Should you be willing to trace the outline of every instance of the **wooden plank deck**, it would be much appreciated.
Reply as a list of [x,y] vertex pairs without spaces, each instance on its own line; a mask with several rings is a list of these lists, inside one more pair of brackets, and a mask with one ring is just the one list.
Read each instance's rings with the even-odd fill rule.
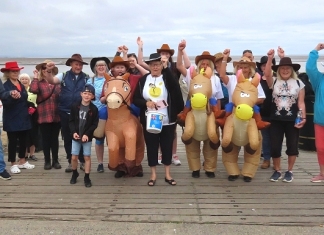
[[[318,167],[316,153],[301,151],[294,168],[294,181],[290,183],[277,182],[273,183],[268,180],[272,173],[272,169],[263,170],[259,169],[256,176],[251,183],[245,183],[241,178],[234,182],[229,182],[223,165],[221,161],[221,154],[219,150],[216,178],[212,179],[207,178],[202,170],[200,179],[193,179],[187,165],[184,147],[180,140],[181,129],[178,128],[178,153],[182,163],[182,166],[172,166],[172,175],[177,181],[177,186],[171,186],[164,182],[163,166],[158,166],[158,179],[155,187],[148,187],[147,183],[150,173],[147,160],[143,160],[144,178],[128,178],[114,179],[114,173],[107,169],[107,156],[105,160],[105,173],[96,173],[97,161],[93,156],[91,179],[94,187],[85,188],[83,184],[83,174],[82,170],[77,185],[69,185],[71,174],[63,172],[68,162],[64,159],[64,151],[62,141],[60,147],[60,161],[63,167],[61,170],[43,170],[44,161],[40,152],[36,154],[39,159],[34,170],[23,170],[21,174],[13,176],[12,181],[0,181],[0,219],[24,219],[48,221],[94,221],[160,223],[234,224],[241,225],[265,225],[320,226],[324,225],[324,188],[322,183],[316,184],[310,182],[310,178],[318,173]],[[283,157],[282,164],[283,169],[287,169],[287,157]],[[242,157],[238,160],[242,163]]]

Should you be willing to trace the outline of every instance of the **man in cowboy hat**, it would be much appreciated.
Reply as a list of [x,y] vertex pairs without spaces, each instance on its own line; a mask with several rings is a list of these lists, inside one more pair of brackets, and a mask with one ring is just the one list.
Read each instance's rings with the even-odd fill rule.
[[[64,146],[69,164],[65,171],[66,172],[72,172],[71,158],[72,138],[69,127],[69,117],[72,104],[81,102],[81,98],[80,94],[90,76],[82,72],[83,66],[89,63],[84,62],[80,54],[74,54],[66,61],[66,65],[71,67],[71,69],[65,73],[60,73],[54,76],[52,70],[56,65],[52,62],[47,63],[47,74],[46,79],[49,83],[54,84],[61,84],[61,90],[58,108],[59,108],[59,112],[61,121],[61,131],[63,136],[64,142]],[[79,156],[80,165],[80,169],[84,170],[84,159],[82,153]],[[81,153],[84,151],[80,151]]]

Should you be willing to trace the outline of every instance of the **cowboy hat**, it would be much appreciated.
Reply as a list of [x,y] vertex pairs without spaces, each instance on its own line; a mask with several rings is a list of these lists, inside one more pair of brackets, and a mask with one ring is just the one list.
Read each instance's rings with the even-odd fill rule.
[[[268,59],[268,56],[262,56],[260,60],[260,62],[256,62],[257,67],[261,72],[261,66],[266,63],[267,63]],[[274,57],[272,60],[272,65],[276,65],[276,61]]]
[[300,64],[293,64],[290,57],[282,57],[278,65],[276,65],[272,66],[272,70],[276,72],[277,72],[278,68],[281,66],[291,66],[294,70],[296,72],[301,68]]
[[255,68],[256,66],[257,65],[253,62],[251,62],[251,60],[247,57],[243,56],[239,61],[234,61],[233,63],[234,69],[237,65],[242,64],[247,64],[252,67]]
[[[215,61],[215,63],[220,60],[223,59],[224,55],[223,57],[223,53],[219,52],[220,53],[217,53],[214,55],[215,59],[214,63]],[[229,57],[227,59],[227,63],[229,63],[232,59],[233,58]]]
[[122,57],[118,56],[115,56],[110,64],[110,68],[112,68],[117,65],[120,64],[120,65],[124,65],[126,68],[127,69],[128,69],[130,65],[129,61],[124,61]]
[[[50,60],[45,60],[45,61],[39,64],[38,64],[35,66],[36,70],[40,71],[43,67],[46,67],[47,63],[54,62]],[[58,68],[56,66],[52,69],[53,75],[59,74],[58,73]]]
[[174,49],[170,49],[169,45],[167,44],[163,44],[160,49],[157,49],[157,53],[161,53],[162,51],[167,52],[171,53],[170,54],[171,57],[174,53]]
[[77,61],[85,65],[88,65],[88,63],[84,62],[81,55],[79,54],[74,54],[71,56],[72,57],[68,59],[65,64],[68,66],[70,66],[71,62],[76,61]]
[[23,69],[25,67],[19,67],[17,62],[15,61],[9,61],[11,62],[7,62],[5,63],[5,67],[3,68],[1,68],[1,72],[14,71],[19,71]]
[[109,66],[111,62],[107,57],[94,57],[96,58],[92,58],[90,62],[90,67],[93,73],[94,72],[95,72],[94,68],[97,62],[100,61],[104,61],[108,67],[109,70],[110,67]]
[[161,59],[161,57],[159,53],[154,53],[150,54],[150,55],[148,60],[145,60],[145,63],[149,64],[151,62],[156,61],[160,61]]
[[205,60],[203,59],[211,60],[214,64],[215,60],[215,56],[212,56],[208,51],[204,51],[202,54],[195,57],[195,64],[198,65],[198,62],[201,60]]

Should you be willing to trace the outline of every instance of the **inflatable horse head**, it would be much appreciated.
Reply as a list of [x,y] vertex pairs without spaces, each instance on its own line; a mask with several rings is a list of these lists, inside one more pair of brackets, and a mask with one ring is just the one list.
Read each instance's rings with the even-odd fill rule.
[[121,107],[123,105],[129,106],[130,104],[131,91],[131,87],[128,81],[129,75],[131,74],[127,73],[122,76],[112,77],[108,74],[104,75],[106,80],[105,89],[104,87],[107,104],[107,105],[109,109],[117,109]]
[[207,67],[206,70],[202,69],[198,75],[194,70],[192,76],[192,78],[189,89],[189,97],[191,102],[191,106],[193,110],[203,110],[207,108],[208,110],[208,101],[212,94],[212,88],[211,81],[210,79],[212,75],[212,71],[211,68]]
[[233,93],[232,98],[235,107],[235,116],[240,119],[243,120],[248,120],[252,118],[253,114],[253,106],[257,103],[258,95],[258,91],[257,87],[260,81],[260,77],[258,73],[256,73],[252,80],[246,79],[244,77],[242,70],[238,70],[236,75],[237,77],[237,84]]

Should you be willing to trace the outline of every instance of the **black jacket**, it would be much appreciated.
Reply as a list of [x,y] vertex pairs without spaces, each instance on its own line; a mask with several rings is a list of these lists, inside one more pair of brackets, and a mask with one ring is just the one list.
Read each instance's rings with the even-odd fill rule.
[[[86,122],[84,128],[84,133],[82,133],[80,137],[81,139],[83,135],[87,135],[88,137],[88,142],[91,142],[93,137],[94,130],[97,128],[99,119],[98,110],[96,106],[94,104],[90,103],[88,113],[87,111],[86,118]],[[72,139],[74,133],[78,133],[79,135],[79,115],[80,107],[81,103],[77,104],[73,104],[71,108],[71,111],[69,121],[69,125],[70,131],[72,135]]]
[[[177,79],[173,75],[170,69],[168,68],[162,70],[163,79],[165,84],[166,89],[168,93],[168,99],[167,101],[168,105],[167,110],[168,108],[168,115],[170,123],[176,122],[177,118],[177,114],[178,114],[182,111],[184,107],[184,103],[183,101],[179,83]],[[143,94],[143,88],[145,84],[148,73],[140,79],[135,90],[133,100],[134,105],[140,108],[141,112],[140,113],[140,120],[142,125],[146,126],[146,118],[145,113],[147,109],[146,102],[148,101],[144,99]]]

